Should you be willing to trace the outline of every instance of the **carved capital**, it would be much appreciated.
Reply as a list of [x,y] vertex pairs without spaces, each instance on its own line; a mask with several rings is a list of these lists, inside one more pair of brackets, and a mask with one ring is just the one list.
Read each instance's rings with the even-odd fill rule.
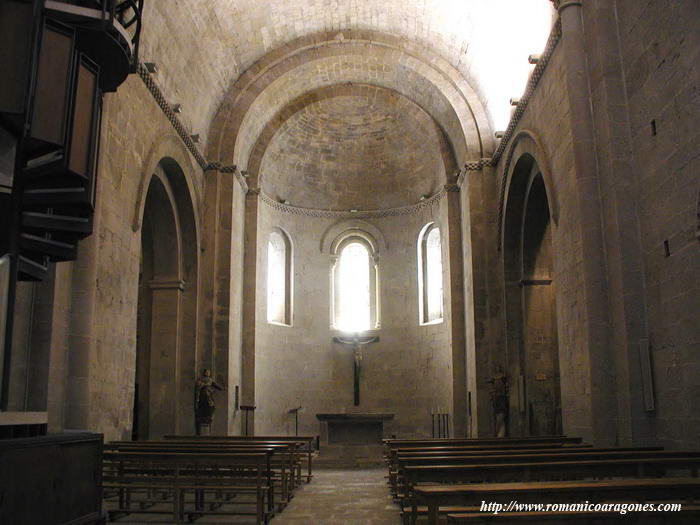
[[149,288],[152,290],[176,290],[183,291],[185,286],[185,281],[178,279],[156,279],[148,282]]

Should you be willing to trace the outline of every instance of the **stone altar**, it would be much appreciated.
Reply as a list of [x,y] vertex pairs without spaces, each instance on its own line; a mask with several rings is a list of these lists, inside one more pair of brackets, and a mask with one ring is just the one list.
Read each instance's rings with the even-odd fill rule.
[[315,415],[321,424],[320,435],[320,445],[379,445],[384,434],[384,422],[394,418],[394,413],[320,413]]

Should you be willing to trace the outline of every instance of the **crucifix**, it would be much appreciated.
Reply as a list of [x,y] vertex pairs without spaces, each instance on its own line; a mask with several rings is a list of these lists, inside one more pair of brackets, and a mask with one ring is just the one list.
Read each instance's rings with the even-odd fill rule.
[[360,402],[360,375],[362,355],[361,352],[361,348],[371,343],[379,341],[379,336],[368,336],[360,337],[357,333],[352,337],[333,337],[334,342],[353,347],[354,353],[354,406],[359,406]]

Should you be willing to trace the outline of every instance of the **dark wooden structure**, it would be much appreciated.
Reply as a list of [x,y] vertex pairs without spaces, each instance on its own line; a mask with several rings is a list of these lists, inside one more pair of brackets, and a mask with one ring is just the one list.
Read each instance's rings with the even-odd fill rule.
[[0,523],[16,525],[92,524],[102,523],[101,504],[102,488],[101,484],[102,444],[102,434],[74,433],[29,438],[0,440]]
[[72,1],[28,0],[4,0],[0,6],[0,71],[10,81],[0,82],[0,131],[7,138],[14,162],[13,173],[0,173],[0,223],[0,256],[9,256],[9,279],[1,286],[7,289],[7,317],[0,352],[3,372],[0,393],[0,409],[6,410],[7,403],[16,282],[23,280],[43,280],[51,262],[76,260],[78,242],[91,234],[97,182],[97,166],[103,92],[114,91],[137,66],[143,4],[144,0],[76,0]]

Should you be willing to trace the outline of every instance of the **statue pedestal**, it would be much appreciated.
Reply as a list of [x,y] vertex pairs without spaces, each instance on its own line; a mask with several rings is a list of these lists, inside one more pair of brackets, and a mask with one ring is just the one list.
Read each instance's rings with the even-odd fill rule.
[[196,424],[197,435],[203,436],[207,436],[211,435],[211,425],[209,424],[198,424],[197,426]]

